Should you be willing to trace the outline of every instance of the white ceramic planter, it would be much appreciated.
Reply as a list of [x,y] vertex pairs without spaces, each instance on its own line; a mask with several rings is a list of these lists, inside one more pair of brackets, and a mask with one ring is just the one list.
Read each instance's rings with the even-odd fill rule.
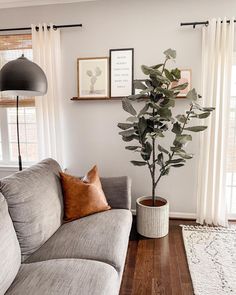
[[166,202],[165,205],[158,207],[153,207],[144,205],[140,203],[142,201],[148,199],[150,199],[150,197],[141,197],[136,200],[137,229],[138,233],[142,235],[143,236],[151,238],[159,238],[163,237],[167,235],[169,231],[169,204],[167,200],[158,197],[159,200]]

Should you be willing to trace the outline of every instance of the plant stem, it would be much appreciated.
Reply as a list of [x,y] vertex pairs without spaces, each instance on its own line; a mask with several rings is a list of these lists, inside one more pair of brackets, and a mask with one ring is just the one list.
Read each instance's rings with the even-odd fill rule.
[[[190,114],[191,110],[192,112],[193,106],[191,103],[190,109],[188,115],[187,115],[185,120],[181,129],[180,135],[181,135],[188,121]],[[162,172],[161,172],[156,182],[155,183],[155,189],[157,185],[163,175]],[[169,159],[170,162],[175,154],[175,151],[173,151]],[[164,169],[169,165],[167,164],[163,166]]]
[[168,58],[166,58],[164,63],[163,66],[161,74],[163,74],[164,70],[165,70],[165,66],[168,60]]
[[155,187],[156,189],[155,182],[155,169],[156,171],[155,162],[155,138],[152,138],[152,144],[153,152],[152,157],[153,155],[152,159],[153,163],[152,176],[152,198],[153,206],[155,206]]

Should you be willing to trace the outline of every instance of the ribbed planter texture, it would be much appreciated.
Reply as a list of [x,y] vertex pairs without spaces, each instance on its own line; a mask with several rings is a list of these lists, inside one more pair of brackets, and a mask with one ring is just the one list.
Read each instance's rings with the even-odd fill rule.
[[159,238],[163,237],[167,235],[169,231],[169,205],[168,201],[162,198],[158,197],[155,199],[159,201],[164,205],[155,207],[151,206],[147,206],[143,204],[140,203],[143,201],[148,200],[151,198],[149,197],[141,197],[136,200],[137,227],[137,230],[139,234],[146,237],[153,238]]

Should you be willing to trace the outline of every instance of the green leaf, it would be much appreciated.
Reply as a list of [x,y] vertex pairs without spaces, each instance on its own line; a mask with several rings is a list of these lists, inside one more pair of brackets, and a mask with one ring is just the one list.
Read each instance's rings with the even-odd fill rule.
[[138,100],[144,97],[145,96],[141,93],[137,94],[136,94],[128,96],[128,99],[134,101]]
[[152,149],[152,145],[148,142],[146,142],[143,147],[141,153],[142,158],[147,161],[148,160],[149,160],[151,155]]
[[171,90],[180,91],[178,90],[183,90],[188,86],[188,82],[172,87]]
[[154,69],[159,69],[162,65],[163,67],[163,63],[159,64],[156,65],[150,67]]
[[143,166],[147,165],[147,163],[142,161],[131,161],[132,164],[136,166]]
[[126,146],[125,149],[133,151],[138,149],[139,148],[141,147],[139,146]]
[[155,79],[159,82],[164,83],[169,85],[170,83],[169,79],[168,79],[160,74],[155,74]]
[[170,171],[170,167],[169,167],[165,168],[165,169],[161,171],[161,173],[164,177],[164,175],[168,175]]
[[192,101],[193,101],[197,100],[198,96],[196,91],[194,87],[193,89],[190,90],[187,94],[186,98]]
[[172,167],[176,167],[176,168],[184,166],[184,164],[174,164],[170,166]]
[[161,108],[157,110],[157,112],[160,116],[162,118],[166,119],[170,119],[172,115],[172,113],[170,109],[166,108]]
[[187,118],[185,115],[177,115],[176,118],[180,123],[185,123],[185,122]]
[[138,118],[136,117],[129,117],[125,120],[131,122],[135,123],[133,122],[137,123],[138,122]]
[[147,79],[145,79],[145,83],[147,87],[153,87],[152,82],[151,80]]
[[194,127],[188,127],[183,129],[186,130],[194,132],[198,132],[203,131],[208,128],[206,127],[208,126],[192,126]]
[[173,124],[173,127],[171,131],[176,134],[180,134],[182,130],[181,127],[181,125],[177,122]]
[[193,155],[192,154],[188,154],[183,150],[178,150],[180,151],[176,151],[176,154],[181,157],[185,159],[192,159],[193,157]]
[[167,108],[176,106],[175,105],[175,100],[173,99],[165,99],[162,103],[161,101],[161,106]]
[[146,75],[150,75],[152,69],[145,65],[141,65],[141,69],[144,74]]
[[176,57],[176,50],[170,49],[170,48],[166,50],[165,49],[164,53],[166,57],[166,58],[171,59],[171,58],[175,59]]
[[171,146],[173,147],[170,147],[170,149],[172,152],[176,152],[182,149],[179,147],[173,146],[175,147]]
[[205,112],[201,114],[195,114],[197,118],[202,119],[203,119],[207,118],[210,114],[210,112]]
[[158,110],[160,109],[160,106],[154,102],[150,102],[149,105],[154,108]]
[[139,120],[138,124],[138,128],[139,132],[141,135],[142,136],[146,130],[147,126],[147,122],[145,118],[144,117],[140,117]]
[[155,137],[159,137],[163,138],[164,136],[163,132],[158,129],[155,129],[154,131]]
[[145,84],[144,85],[144,81],[136,80],[134,82],[134,88],[137,89],[145,90],[147,88]]
[[128,137],[134,134],[135,132],[135,130],[133,129],[129,130],[127,130],[119,132],[119,134],[123,136],[124,137]]
[[151,86],[147,88],[146,89],[141,91],[140,94],[147,95],[148,93],[153,91],[154,90],[153,86]]
[[168,161],[167,160],[168,166],[170,164],[174,164],[186,162],[185,160],[181,158],[182,159],[178,158],[180,159],[175,159]]
[[145,104],[145,106],[140,110],[139,115],[140,116],[144,114],[148,111],[149,107],[149,104]]
[[211,112],[215,110],[215,108],[213,107],[203,107],[198,104],[195,102],[194,101],[193,106],[194,108],[204,112]]
[[174,141],[174,145],[177,146],[181,145],[181,146],[186,144],[187,142],[192,140],[192,136],[190,135],[184,134],[180,134],[182,135],[176,135],[176,137]]
[[175,81],[175,79],[170,71],[166,69],[164,69],[164,71],[166,78],[170,80],[171,82]]
[[160,87],[156,87],[155,89],[157,93],[159,93],[163,94],[168,98],[169,97],[173,97],[174,92],[168,89]]
[[151,67],[149,67],[145,65],[141,65],[141,69],[144,74],[147,75],[152,75],[150,74],[157,75],[161,75],[161,72],[157,69],[155,69]]
[[134,140],[134,139],[139,141],[139,137],[136,135],[132,135],[130,136],[122,136],[122,140],[126,142],[130,142],[130,141]]
[[181,77],[181,71],[177,68],[172,70],[171,69],[171,73],[178,81]]
[[160,152],[164,152],[165,154],[169,154],[169,152],[164,148],[160,145],[158,145],[158,149]]
[[127,98],[123,98],[122,101],[122,106],[124,110],[134,116],[137,114],[135,110],[130,102]]
[[125,130],[129,129],[129,128],[133,127],[133,124],[129,123],[118,123],[118,125],[117,125],[120,129]]
[[159,153],[157,157],[156,162],[159,164],[157,165],[163,166],[164,165],[163,160],[164,158],[163,153]]

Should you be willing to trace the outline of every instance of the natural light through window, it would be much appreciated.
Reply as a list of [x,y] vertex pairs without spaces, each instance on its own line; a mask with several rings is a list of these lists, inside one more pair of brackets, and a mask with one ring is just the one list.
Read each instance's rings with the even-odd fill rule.
[[[19,118],[21,150],[21,154],[23,159],[27,162],[34,162],[37,157],[37,134],[36,119],[35,108],[19,108]],[[18,154],[17,151],[17,146],[16,123],[16,108],[10,108],[7,110],[8,128],[9,137],[10,159],[12,161],[17,161]]]
[[[14,97],[7,97],[3,94],[1,94],[0,99],[0,165],[4,166],[13,165],[17,165],[18,157],[16,126],[16,104],[15,106],[16,98]],[[38,159],[37,130],[36,119],[36,113],[34,105],[34,98],[28,98],[20,97],[19,119],[20,127],[20,144],[23,163],[27,166],[37,161]],[[0,36],[0,68],[6,63],[21,56],[22,54],[32,61],[32,43],[30,35],[10,35],[8,36]]]
[[236,217],[236,54],[234,58],[234,63],[232,69],[231,95],[230,109],[229,120],[229,127],[228,148],[227,171],[226,186],[226,190],[228,205],[229,214],[231,215],[235,215]]

